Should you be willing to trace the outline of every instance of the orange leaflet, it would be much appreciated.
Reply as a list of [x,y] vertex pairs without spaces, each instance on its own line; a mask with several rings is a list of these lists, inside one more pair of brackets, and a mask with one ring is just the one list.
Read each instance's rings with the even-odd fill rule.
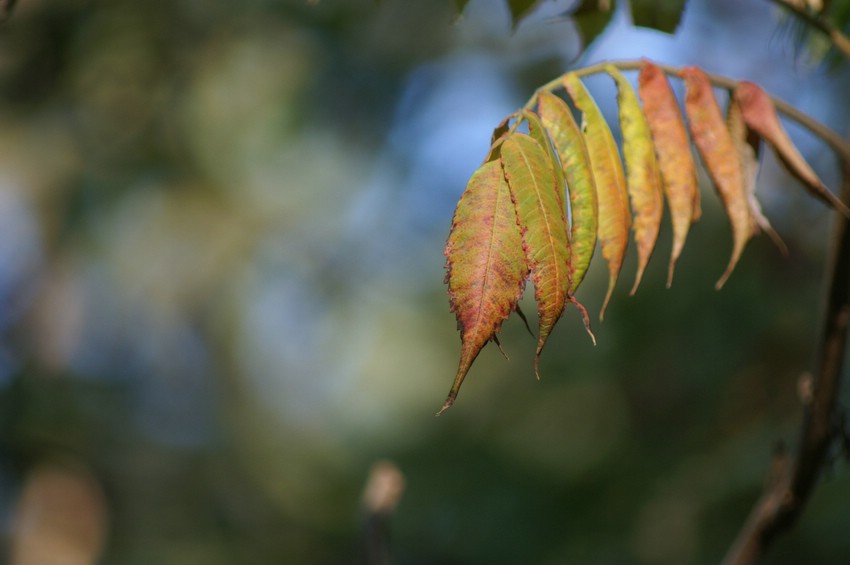
[[756,84],[746,81],[741,81],[734,91],[734,98],[740,106],[744,122],[754,131],[768,142],[788,171],[798,178],[811,193],[836,209],[846,216],[850,217],[850,211],[823,183],[799,152],[784,129],[778,118],[774,105],[769,96]]
[[655,246],[660,226],[663,209],[663,201],[660,176],[650,130],[637,97],[630,83],[614,66],[606,65],[606,72],[616,81],[618,92],[619,115],[623,140],[623,151],[626,165],[628,193],[631,199],[633,215],[633,228],[638,257],[638,267],[635,281],[630,293],[633,295],[636,291]]
[[700,196],[695,165],[693,160],[686,128],[677,102],[669,83],[661,69],[647,60],[643,60],[639,76],[638,92],[643,104],[643,109],[653,140],[670,213],[673,232],[673,246],[668,271],[667,288],[671,286],[675,265],[682,251],[692,222],[698,220],[700,215]]
[[609,128],[595,102],[588,92],[579,78],[572,72],[564,76],[564,84],[576,106],[583,114],[582,125],[597,191],[598,205],[598,235],[603,255],[608,263],[609,273],[608,289],[600,313],[600,319],[604,319],[604,313],[617,281],[628,243],[628,233],[631,223],[625,179],[621,160],[616,144]]
[[744,184],[744,180],[735,145],[728,130],[709,81],[704,72],[696,67],[687,67],[681,72],[686,88],[685,108],[692,137],[720,196],[731,223],[733,234],[733,250],[727,269],[714,286],[718,289],[722,288],[738,261],[746,244],[755,232],[756,228],[751,215]]
[[562,314],[566,302],[569,283],[569,246],[566,222],[557,189],[556,171],[548,153],[538,142],[526,134],[514,133],[506,138],[502,145],[501,156],[502,167],[510,189],[522,235],[522,242],[535,291],[539,317],[539,334],[534,364],[535,374],[539,377],[539,356],[553,327]]
[[500,161],[487,161],[473,175],[456,208],[445,251],[447,275],[451,308],[456,315],[462,342],[460,362],[453,386],[439,414],[451,407],[470,367],[487,341],[495,338],[503,322],[515,308],[521,295],[528,270],[515,209]]

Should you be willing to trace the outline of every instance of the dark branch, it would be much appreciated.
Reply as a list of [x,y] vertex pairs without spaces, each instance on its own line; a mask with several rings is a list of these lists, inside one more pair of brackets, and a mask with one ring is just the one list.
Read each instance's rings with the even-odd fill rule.
[[[850,231],[847,219],[835,213],[836,229],[829,271],[829,286],[810,401],[806,403],[802,432],[798,449],[794,458],[774,467],[775,479],[769,481],[724,561],[724,565],[742,565],[756,563],[777,535],[791,527],[801,514],[827,460],[830,446],[841,437],[841,430],[835,426],[836,401],[840,388],[841,374],[846,350],[848,326],[850,319]],[[850,201],[850,161],[843,159],[842,164],[842,199],[846,202]]]

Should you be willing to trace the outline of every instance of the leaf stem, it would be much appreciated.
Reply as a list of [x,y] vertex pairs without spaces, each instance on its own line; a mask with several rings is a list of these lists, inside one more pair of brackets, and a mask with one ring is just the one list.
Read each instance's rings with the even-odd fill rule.
[[[777,111],[810,131],[830,147],[842,161],[850,162],[850,144],[842,137],[834,131],[782,100],[771,96],[772,101]],[[606,65],[611,65],[622,71],[635,71],[641,68],[642,60],[616,60],[606,61],[569,71],[581,77],[604,73]],[[521,110],[530,110],[534,107],[538,93],[542,91],[551,92],[563,87],[563,74],[539,87]],[[738,85],[738,81],[721,75],[706,73],[710,81],[714,86],[728,90],[734,90]],[[677,67],[659,63],[652,62],[669,76],[681,78],[682,69]],[[518,122],[512,126],[511,132],[518,126]]]

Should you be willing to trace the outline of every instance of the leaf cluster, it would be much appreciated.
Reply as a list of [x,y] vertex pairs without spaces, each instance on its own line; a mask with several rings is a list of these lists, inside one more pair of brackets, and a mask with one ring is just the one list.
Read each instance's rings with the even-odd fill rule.
[[[486,160],[473,175],[456,208],[445,251],[450,304],[458,322],[462,343],[459,369],[441,413],[453,404],[463,381],[479,352],[490,339],[496,342],[502,323],[516,310],[527,279],[532,281],[539,319],[534,366],[538,375],[539,357],[554,326],[568,305],[576,305],[593,340],[588,312],[575,297],[598,246],[608,266],[608,289],[599,314],[601,320],[616,285],[632,232],[637,256],[637,271],[631,293],[635,293],[656,245],[666,200],[673,236],[667,282],[668,288],[691,226],[701,215],[697,168],[690,145],[694,144],[729,218],[733,239],[731,257],[715,288],[721,288],[738,262],[747,242],[760,231],[767,232],[782,250],[786,248],[763,213],[755,192],[762,142],[769,144],[786,168],[813,195],[849,217],[848,208],[830,192],[794,146],[778,118],[772,99],[756,83],[734,83],[725,112],[718,103],[710,77],[698,67],[672,69],[644,60],[636,64],[603,64],[572,71],[540,88],[525,107],[507,117],[495,128]],[[616,82],[623,153],[581,77],[602,71]],[[667,74],[682,78],[685,86],[684,113],[673,92]],[[620,70],[639,70],[637,91]],[[563,87],[572,105],[551,91]],[[581,115],[579,126],[573,111]]]

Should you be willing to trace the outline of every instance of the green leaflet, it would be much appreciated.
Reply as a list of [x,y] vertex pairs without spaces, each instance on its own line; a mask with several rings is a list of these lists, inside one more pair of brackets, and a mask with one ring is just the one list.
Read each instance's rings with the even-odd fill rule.
[[638,264],[635,282],[631,291],[632,295],[636,292],[656,243],[663,211],[663,201],[660,176],[656,159],[655,150],[648,124],[632,86],[615,67],[608,65],[605,70],[616,82],[618,90],[619,115],[623,140],[623,152],[626,164],[628,192],[631,200],[633,215],[633,228],[638,256]]
[[539,317],[539,333],[534,365],[538,376],[539,356],[552,329],[563,311],[567,299],[569,260],[569,248],[566,223],[557,190],[556,175],[549,157],[539,143],[526,134],[515,133],[503,141],[501,152],[501,162],[510,188],[522,234],[522,240],[535,291]]
[[528,111],[523,111],[521,115],[523,119],[527,121],[529,125],[529,134],[545,151],[553,169],[557,184],[556,188],[558,197],[561,204],[561,208],[565,221],[567,216],[566,197],[566,184],[564,175],[561,172],[561,168],[558,156],[554,150],[546,129],[541,122],[540,117],[535,113]]
[[582,125],[597,191],[598,205],[598,235],[603,255],[608,263],[609,273],[609,285],[600,314],[600,320],[604,318],[604,313],[617,281],[628,243],[628,233],[631,222],[627,200],[626,185],[622,165],[616,144],[609,128],[596,104],[578,77],[573,72],[564,76],[564,84],[576,106],[583,114],[583,121]]
[[679,106],[668,81],[661,69],[647,60],[643,60],[639,76],[639,95],[643,104],[643,111],[652,135],[669,209],[673,233],[673,244],[668,269],[667,288],[671,286],[676,263],[684,246],[691,224],[700,218],[700,196],[696,170],[691,151],[689,139]]
[[750,210],[736,148],[727,127],[713,92],[711,84],[703,71],[696,67],[687,67],[681,72],[686,86],[685,109],[693,140],[699,151],[724,205],[732,227],[733,235],[733,251],[727,268],[714,287],[720,289],[733,271],[747,243],[754,233],[756,228]]
[[584,139],[566,103],[559,97],[547,92],[541,92],[538,97],[538,111],[542,122],[549,134],[558,153],[562,169],[569,189],[570,211],[571,277],[570,294],[574,294],[583,280],[595,250],[597,235],[598,206],[596,188]]
[[473,174],[456,208],[445,251],[448,287],[451,307],[456,316],[462,340],[460,363],[453,385],[440,414],[453,404],[464,379],[476,357],[488,340],[494,339],[502,324],[516,306],[521,295],[528,269],[515,209],[500,161],[488,161]]
[[633,22],[635,26],[646,27],[658,30],[670,34],[674,33],[679,25],[685,6],[685,0],[666,0],[659,2],[656,0],[630,0],[630,5]]
[[614,11],[614,6],[612,0],[581,0],[573,10],[571,14],[582,40],[582,49],[587,50],[592,43],[603,33],[611,21]]

